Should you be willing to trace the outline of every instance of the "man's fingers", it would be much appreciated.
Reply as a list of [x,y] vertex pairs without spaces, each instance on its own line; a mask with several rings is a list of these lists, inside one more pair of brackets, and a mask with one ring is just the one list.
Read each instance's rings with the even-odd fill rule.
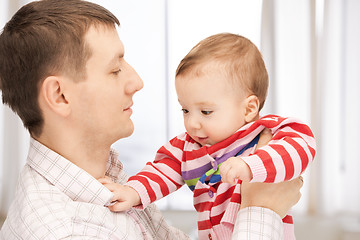
[[301,176],[299,176],[299,177],[292,180],[290,181],[293,182],[294,185],[300,190],[304,183],[303,177]]
[[302,185],[304,181],[302,176],[299,176],[299,179],[302,183]]
[[268,144],[270,140],[271,140],[273,136],[270,129],[266,128],[261,132],[260,137],[260,138],[256,147],[256,149],[260,148]]
[[301,187],[302,188],[304,181],[302,176],[298,176],[300,177],[294,179],[290,181],[292,184],[295,190],[296,188],[297,190],[297,192],[294,192],[293,203],[294,206],[300,199],[302,195],[300,191]]

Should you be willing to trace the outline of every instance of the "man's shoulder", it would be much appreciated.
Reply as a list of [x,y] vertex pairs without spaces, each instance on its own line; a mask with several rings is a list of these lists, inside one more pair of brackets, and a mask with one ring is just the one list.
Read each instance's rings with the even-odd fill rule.
[[14,202],[15,201],[19,200],[18,204],[22,203],[24,207],[34,202],[41,201],[51,204],[53,202],[65,202],[68,198],[61,190],[52,184],[45,178],[35,170],[28,165],[25,165],[19,176]]
[[66,232],[71,229],[71,216],[67,214],[66,207],[69,198],[30,167],[26,164],[20,175],[14,199],[8,211],[7,217],[1,230],[1,235],[7,239],[16,239],[16,236],[21,236],[22,239],[27,237],[38,236],[41,240],[41,236],[48,236],[51,240],[51,235],[55,238],[66,236]]

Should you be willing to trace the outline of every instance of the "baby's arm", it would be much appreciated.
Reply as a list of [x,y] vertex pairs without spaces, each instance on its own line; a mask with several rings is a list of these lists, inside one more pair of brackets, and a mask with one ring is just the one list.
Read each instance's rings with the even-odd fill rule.
[[185,140],[187,136],[185,133],[172,139],[158,150],[156,154],[154,162],[148,162],[144,168],[140,172],[135,175],[130,177],[128,181],[125,185],[131,187],[136,190],[140,197],[142,203],[136,208],[146,208],[151,203],[162,198],[179,189],[185,183],[181,173],[181,161],[183,154],[183,148]]
[[[228,183],[232,184],[236,183],[237,179],[241,179],[240,180],[249,182],[253,177],[251,170],[247,163],[239,157],[231,157],[220,166],[220,172],[222,179],[222,181]],[[266,128],[261,132],[259,140],[256,149],[260,148],[268,144],[272,137],[272,134],[270,130]]]
[[[224,162],[221,166],[229,172],[236,170],[239,171],[237,167],[242,166],[240,171],[248,171],[250,168],[250,174],[238,177],[239,179],[251,177],[251,182],[279,182],[292,179],[297,177],[304,171],[314,158],[316,145],[312,131],[308,126],[296,119],[290,118],[284,118],[273,115],[269,115],[258,120],[252,127],[262,126],[271,130],[273,136],[270,142],[264,146],[258,149],[252,154],[248,156],[243,156],[229,159],[229,163]],[[236,178],[239,174],[226,174],[231,177],[225,177],[225,181],[233,183]],[[226,167],[228,165],[235,165],[235,160],[237,160],[236,167]],[[223,172],[222,177],[224,182],[223,175],[227,175]]]
[[98,181],[111,191],[114,195],[113,199],[110,201],[115,204],[108,207],[110,210],[116,212],[125,211],[131,208],[140,204],[141,203],[139,195],[134,189],[128,186],[127,186],[112,182],[110,179],[106,178],[100,178],[102,179],[98,179]]

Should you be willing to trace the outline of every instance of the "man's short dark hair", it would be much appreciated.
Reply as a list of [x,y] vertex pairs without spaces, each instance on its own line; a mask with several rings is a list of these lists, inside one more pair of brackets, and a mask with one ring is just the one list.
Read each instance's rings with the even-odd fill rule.
[[47,77],[53,75],[66,74],[79,81],[85,78],[86,74],[85,65],[92,53],[84,39],[86,33],[91,26],[102,25],[113,27],[120,24],[118,19],[108,10],[96,4],[80,0],[44,0],[31,2],[19,9],[9,22],[5,26],[0,36],[0,85],[3,103],[8,105],[22,120],[24,125],[32,135],[37,136],[41,134],[43,123],[43,117],[38,102],[39,89],[43,80]]

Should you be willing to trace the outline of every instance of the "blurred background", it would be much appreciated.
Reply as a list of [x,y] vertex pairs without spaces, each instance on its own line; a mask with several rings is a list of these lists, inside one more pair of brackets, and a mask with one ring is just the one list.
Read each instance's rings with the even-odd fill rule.
[[[101,0],[91,0],[112,11],[121,21],[120,36],[125,46],[125,58],[137,71],[144,81],[144,89],[135,95],[133,120],[136,128],[133,135],[114,144],[128,173],[133,174],[140,170],[147,161],[152,161],[157,149],[168,140],[184,131],[181,109],[177,102],[174,85],[174,73],[179,62],[197,42],[210,35],[222,32],[231,32],[245,36],[255,43],[263,54],[270,77],[269,95],[261,115],[270,113],[300,118],[311,126],[317,140],[317,153],[314,162],[304,176],[305,182],[302,192],[302,198],[293,210],[296,235],[299,240],[325,239],[334,240],[343,239],[347,240],[360,239],[360,155],[359,151],[360,117],[360,1],[356,0],[212,0],[119,0],[115,1]],[[25,163],[28,149],[29,137],[18,117],[14,115],[8,107],[0,105],[0,219],[4,219],[14,194],[19,172]],[[196,215],[192,205],[191,191],[184,186],[179,191],[157,203],[170,223],[186,231],[195,239],[196,235]],[[19,0],[0,0],[0,29],[22,5],[31,1]]]

